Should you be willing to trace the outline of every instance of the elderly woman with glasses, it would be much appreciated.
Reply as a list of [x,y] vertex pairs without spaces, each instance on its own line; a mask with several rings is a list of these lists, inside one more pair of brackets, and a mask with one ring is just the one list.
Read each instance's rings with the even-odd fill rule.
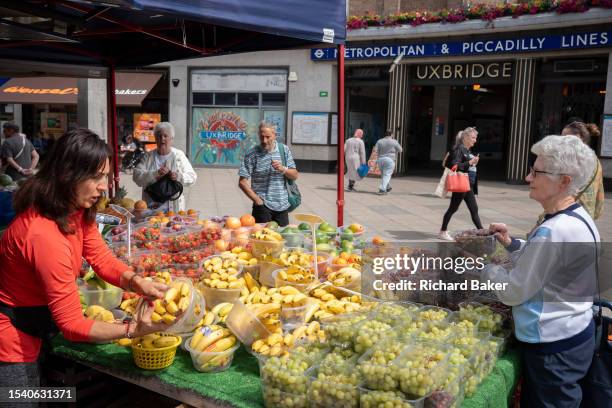
[[533,146],[531,150],[538,157],[525,180],[529,183],[529,197],[539,203],[545,211],[544,221],[533,230],[525,241],[509,237],[507,225],[491,223],[490,230],[509,252],[512,260],[511,271],[499,265],[488,265],[483,272],[483,280],[505,288],[496,292],[498,299],[511,307],[514,319],[514,331],[523,351],[524,386],[521,405],[532,407],[579,407],[582,399],[582,389],[579,383],[586,375],[592,361],[595,344],[595,328],[592,309],[596,278],[595,258],[597,253],[596,246],[600,239],[598,231],[590,215],[575,199],[576,194],[589,182],[597,162],[594,152],[576,136],[548,136]]
[[175,135],[175,131],[173,125],[168,122],[161,122],[155,126],[154,132],[157,148],[147,153],[134,170],[133,175],[133,180],[138,186],[143,187],[142,198],[151,207],[156,207],[161,211],[172,211],[176,213],[185,210],[185,199],[183,193],[178,199],[161,203],[155,203],[144,189],[161,178],[167,175],[173,180],[178,181],[184,186],[190,186],[196,182],[197,176],[186,155],[180,150],[171,146]]

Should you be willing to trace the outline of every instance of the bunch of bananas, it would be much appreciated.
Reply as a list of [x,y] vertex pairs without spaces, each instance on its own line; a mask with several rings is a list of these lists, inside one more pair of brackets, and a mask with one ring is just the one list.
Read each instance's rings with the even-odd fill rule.
[[341,287],[349,285],[361,279],[361,272],[355,268],[349,267],[344,267],[338,271],[329,273],[326,279],[335,286],[339,286]]
[[277,232],[269,228],[263,228],[262,230],[254,232],[251,236],[253,239],[267,241],[278,242],[283,241],[283,238],[280,233]]
[[99,305],[92,305],[87,307],[84,313],[85,317],[96,321],[100,321],[112,323],[115,320],[112,312]]
[[[133,347],[139,347],[144,349],[148,349],[163,348],[171,346],[176,345],[180,337],[164,333],[152,333],[141,337],[133,339],[131,343]],[[126,340],[125,339],[118,340],[120,345],[127,345],[120,342]]]
[[278,271],[277,279],[281,280],[283,282],[287,282],[301,284],[305,284],[313,282],[316,278],[311,267],[303,267],[294,265]]
[[[216,305],[211,311],[206,314],[204,318],[206,319],[209,314],[210,313],[217,318],[217,321],[224,324],[226,320],[233,307],[233,303],[224,302]],[[210,317],[207,318],[210,319]]]
[[284,335],[279,331],[272,334],[265,339],[260,339],[254,342],[251,346],[252,351],[259,354],[267,356],[276,356],[287,355],[289,351],[296,344],[304,341],[313,342],[317,341],[324,342],[326,338],[324,330],[322,330],[319,322],[313,321],[307,325],[303,325]]
[[[153,323],[163,322],[169,325],[173,324],[177,318],[188,310],[191,300],[191,286],[188,282],[175,281],[170,284],[170,288],[166,292],[163,299],[156,299],[154,302],[154,311],[151,317]],[[199,314],[199,310],[195,314]]]
[[230,251],[225,251],[220,254],[221,258],[225,259],[234,260],[239,264],[245,266],[252,266],[257,265],[258,261],[251,253],[241,246],[233,247]]
[[[346,296],[339,298],[332,292],[335,292],[332,288],[317,288],[312,291],[310,295],[318,301],[319,309],[313,316],[318,319],[324,319],[338,314],[354,312],[362,308],[361,297],[357,295]],[[340,292],[337,294],[345,294]]]

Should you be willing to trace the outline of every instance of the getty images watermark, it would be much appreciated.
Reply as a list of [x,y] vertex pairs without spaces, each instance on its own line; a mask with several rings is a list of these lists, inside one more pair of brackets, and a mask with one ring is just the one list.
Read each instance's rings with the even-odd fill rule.
[[374,279],[372,283],[373,289],[377,291],[489,291],[501,291],[507,288],[508,283],[491,282],[487,280],[483,281],[479,278],[471,279],[467,278],[459,281],[450,281],[442,279],[438,274],[432,274],[434,278],[426,278],[414,279],[416,273],[425,275],[432,271],[452,271],[459,276],[469,271],[472,276],[481,274],[486,265],[487,257],[456,257],[428,256],[422,253],[418,255],[404,254],[397,254],[393,256],[385,256],[372,258],[372,271],[375,276],[403,275],[405,279],[394,280]]

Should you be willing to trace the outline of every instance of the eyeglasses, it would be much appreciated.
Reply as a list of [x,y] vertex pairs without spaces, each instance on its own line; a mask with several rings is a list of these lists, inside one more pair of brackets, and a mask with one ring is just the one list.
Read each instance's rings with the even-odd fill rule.
[[565,174],[559,173],[554,173],[540,170],[536,170],[532,165],[528,174],[534,177],[538,175],[536,174],[540,174],[559,175],[563,175]]

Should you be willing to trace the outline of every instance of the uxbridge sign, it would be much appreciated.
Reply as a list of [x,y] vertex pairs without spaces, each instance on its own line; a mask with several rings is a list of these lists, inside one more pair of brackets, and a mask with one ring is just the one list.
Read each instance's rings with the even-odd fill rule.
[[[402,54],[406,58],[441,56],[458,56],[532,52],[543,51],[612,47],[612,31],[597,31],[595,32],[574,33],[562,35],[547,35],[490,39],[482,40],[476,39],[452,42],[382,44],[358,46],[346,46],[345,51],[345,60],[360,60],[394,58]],[[318,61],[335,60],[337,56],[337,47],[311,49],[311,60]]]
[[474,80],[483,79],[496,79],[500,78],[505,79],[511,78],[512,72],[512,62],[507,62],[497,63],[485,64],[476,63],[450,64],[439,64],[417,65],[415,71],[415,78],[421,80],[447,80],[470,79]]

